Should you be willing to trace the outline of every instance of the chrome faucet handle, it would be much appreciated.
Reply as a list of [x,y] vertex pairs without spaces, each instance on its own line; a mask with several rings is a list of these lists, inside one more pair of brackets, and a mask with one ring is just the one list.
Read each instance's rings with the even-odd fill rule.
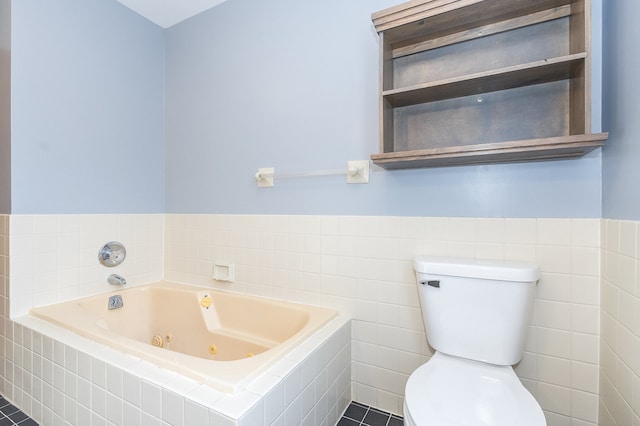
[[110,274],[107,280],[109,284],[114,285],[122,286],[126,285],[126,279],[123,277],[119,275],[115,274]]
[[124,260],[126,256],[126,250],[123,244],[119,242],[115,241],[111,241],[103,246],[99,251],[98,258],[101,264],[107,267],[113,267],[121,264]]

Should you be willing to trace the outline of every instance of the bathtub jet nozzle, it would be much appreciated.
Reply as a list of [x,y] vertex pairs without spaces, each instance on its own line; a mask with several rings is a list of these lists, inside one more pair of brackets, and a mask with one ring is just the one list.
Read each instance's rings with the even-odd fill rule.
[[114,285],[122,286],[126,285],[126,279],[123,277],[119,275],[115,274],[110,274],[107,280],[109,284]]

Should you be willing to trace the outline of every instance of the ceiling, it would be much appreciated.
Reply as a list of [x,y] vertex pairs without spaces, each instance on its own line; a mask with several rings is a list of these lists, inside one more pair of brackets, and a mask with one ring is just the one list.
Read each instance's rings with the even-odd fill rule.
[[162,27],[167,28],[201,12],[219,4],[227,0],[116,0],[119,2]]

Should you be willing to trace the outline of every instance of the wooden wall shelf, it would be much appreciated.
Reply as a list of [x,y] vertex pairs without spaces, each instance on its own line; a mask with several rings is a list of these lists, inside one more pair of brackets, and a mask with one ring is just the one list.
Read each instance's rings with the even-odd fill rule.
[[517,162],[566,159],[582,156],[602,146],[608,135],[607,133],[516,141],[478,144],[458,147],[425,149],[372,155],[372,160],[377,164],[387,169],[395,169],[425,167],[434,167]]
[[380,153],[370,156],[375,163],[385,168],[429,167],[468,164],[536,161],[580,156],[603,145],[608,134],[591,134],[590,103],[590,0],[414,0],[373,14],[372,19],[381,38]]
[[434,101],[503,90],[519,87],[567,79],[579,72],[578,67],[582,64],[587,53],[582,53],[556,58],[547,59],[531,63],[502,68],[464,76],[403,88],[382,91],[383,98],[395,107],[405,106]]

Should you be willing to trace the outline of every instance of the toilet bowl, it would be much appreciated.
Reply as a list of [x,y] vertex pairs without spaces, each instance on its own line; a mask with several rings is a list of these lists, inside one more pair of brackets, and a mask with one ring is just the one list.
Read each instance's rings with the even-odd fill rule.
[[546,425],[544,415],[538,403],[522,384],[510,366],[497,366],[447,355],[436,352],[430,361],[418,368],[410,377],[406,385],[404,410],[405,426],[537,426]]
[[502,262],[430,257],[417,257],[414,262],[424,323],[428,342],[436,351],[432,358],[412,373],[405,387],[404,417],[407,426],[546,426],[546,421],[543,412],[536,400],[522,384],[512,368],[522,357],[535,287],[539,273],[537,266],[526,263]]

